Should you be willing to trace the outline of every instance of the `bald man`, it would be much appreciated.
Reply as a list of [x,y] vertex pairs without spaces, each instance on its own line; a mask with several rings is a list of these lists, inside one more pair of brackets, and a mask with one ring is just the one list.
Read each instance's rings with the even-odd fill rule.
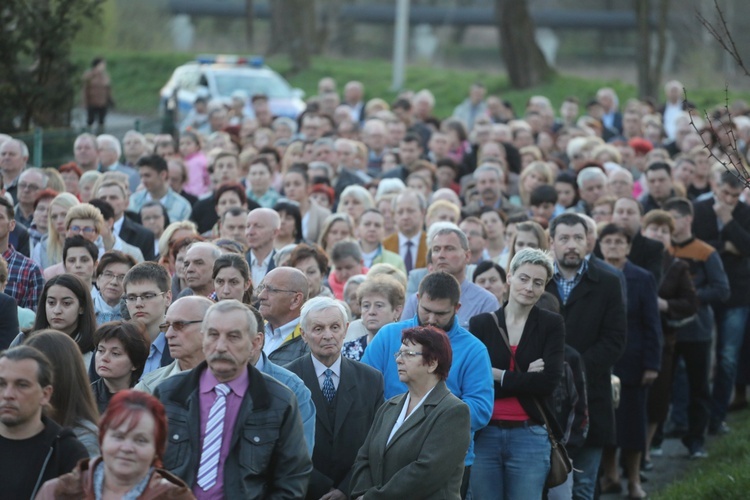
[[245,236],[249,250],[245,256],[251,269],[253,285],[260,283],[269,271],[273,270],[275,266],[273,257],[275,253],[274,240],[280,230],[281,220],[279,214],[274,210],[266,208],[256,208],[247,214]]
[[295,268],[287,267],[279,267],[268,272],[257,288],[259,303],[259,310],[266,322],[265,329],[265,342],[263,350],[270,360],[279,365],[283,366],[308,353],[309,348],[302,338],[300,328],[300,320],[301,310],[308,297],[308,285],[306,277],[302,272]]

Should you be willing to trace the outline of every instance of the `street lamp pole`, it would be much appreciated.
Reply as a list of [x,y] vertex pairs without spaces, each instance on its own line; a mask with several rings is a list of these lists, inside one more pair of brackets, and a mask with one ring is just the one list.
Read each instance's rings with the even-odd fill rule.
[[405,79],[405,72],[406,58],[408,46],[408,34],[410,6],[410,0],[397,0],[394,36],[393,70],[391,90],[398,91],[403,88]]

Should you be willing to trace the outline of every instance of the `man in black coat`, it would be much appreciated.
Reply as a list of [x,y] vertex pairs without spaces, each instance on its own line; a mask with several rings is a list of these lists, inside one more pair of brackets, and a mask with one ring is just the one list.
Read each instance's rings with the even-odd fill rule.
[[307,302],[302,310],[301,325],[302,336],[309,346],[311,353],[295,360],[285,367],[301,378],[312,394],[312,399],[316,407],[316,424],[315,445],[313,453],[313,471],[308,488],[307,499],[316,500],[321,498],[344,499],[349,497],[351,472],[358,450],[365,441],[376,412],[384,400],[384,384],[382,374],[369,366],[343,357],[341,351],[348,324],[346,311],[340,303],[331,298],[319,297]]
[[151,261],[155,259],[154,250],[154,233],[140,224],[130,219],[125,213],[128,205],[128,199],[129,197],[127,187],[115,180],[102,182],[94,196],[109,203],[113,207],[115,221],[113,231],[114,234],[118,236],[127,243],[137,247],[140,249],[146,261]]
[[714,197],[694,203],[693,231],[696,237],[712,245],[718,252],[729,280],[731,297],[725,302],[714,306],[717,326],[717,361],[713,387],[709,433],[725,432],[728,428],[724,422],[737,370],[740,350],[744,340],[745,327],[750,313],[750,207],[739,199],[745,186],[730,171],[723,172],[715,189]]
[[551,247],[555,258],[554,274],[546,289],[560,301],[562,314],[565,319],[566,342],[580,353],[584,361],[588,390],[590,429],[584,446],[569,450],[576,469],[583,471],[574,473],[574,498],[593,498],[603,447],[615,444],[614,413],[611,390],[611,369],[624,350],[626,335],[626,313],[621,285],[618,278],[601,266],[590,265],[586,259],[586,224],[578,214],[566,213],[554,218],[550,226]]

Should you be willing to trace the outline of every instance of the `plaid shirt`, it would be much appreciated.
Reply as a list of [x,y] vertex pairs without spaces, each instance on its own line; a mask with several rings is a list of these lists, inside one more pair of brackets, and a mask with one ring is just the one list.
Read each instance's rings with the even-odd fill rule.
[[36,311],[38,303],[44,284],[44,280],[42,272],[38,265],[28,258],[16,251],[10,243],[7,250],[2,255],[8,265],[8,281],[5,289],[5,293],[13,297],[16,301],[18,306]]
[[558,292],[563,304],[566,304],[569,296],[575,287],[581,280],[588,267],[588,260],[583,259],[581,265],[573,278],[569,280],[565,278],[560,272],[557,263],[555,261],[553,278],[557,286]]

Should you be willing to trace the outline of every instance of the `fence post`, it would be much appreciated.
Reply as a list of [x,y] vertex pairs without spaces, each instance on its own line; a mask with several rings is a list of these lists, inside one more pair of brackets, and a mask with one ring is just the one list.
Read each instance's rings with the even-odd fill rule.
[[134,130],[138,132],[141,132],[141,121],[140,119],[136,119],[134,122]]
[[33,144],[33,162],[34,166],[41,168],[43,159],[43,129],[40,127],[34,127]]

